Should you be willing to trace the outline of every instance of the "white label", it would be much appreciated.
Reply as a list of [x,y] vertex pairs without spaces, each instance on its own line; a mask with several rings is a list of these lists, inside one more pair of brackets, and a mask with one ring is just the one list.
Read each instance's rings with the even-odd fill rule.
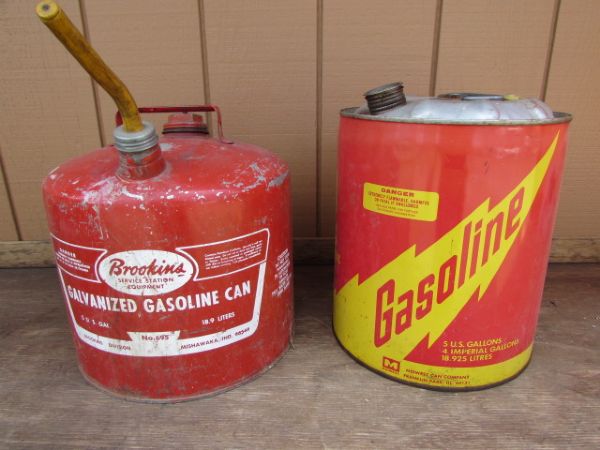
[[70,243],[53,236],[57,264],[69,313],[76,334],[82,342],[103,351],[127,356],[158,357],[200,353],[229,345],[252,336],[258,328],[265,282],[270,232],[266,228],[247,234],[220,241],[175,248],[174,251],[149,249],[120,251],[111,254],[108,249],[94,248]]

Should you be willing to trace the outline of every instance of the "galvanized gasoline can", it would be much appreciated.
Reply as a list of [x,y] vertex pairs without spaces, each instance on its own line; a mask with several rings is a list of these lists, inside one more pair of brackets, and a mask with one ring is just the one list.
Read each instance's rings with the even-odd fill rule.
[[[102,62],[53,2],[43,2],[37,12],[93,76],[105,83],[114,95],[123,117],[114,132],[115,144],[82,155],[56,167],[43,182],[44,198],[57,266],[81,371],[90,383],[117,396],[148,401],[179,401],[230,389],[264,372],[276,362],[288,348],[293,322],[289,167],[279,157],[257,146],[227,140],[223,137],[220,111],[215,105],[141,108],[139,112],[173,112],[159,139],[151,123],[139,121],[138,110],[125,87]],[[212,137],[198,112],[216,112],[218,137]]]
[[398,381],[432,389],[467,390],[488,387],[510,380],[522,371],[530,360],[544,283],[564,161],[570,114],[554,112],[541,101],[508,96],[459,93],[432,98],[405,98],[402,83],[393,83],[366,92],[366,105],[341,110],[339,139],[336,264],[335,269],[334,332],[342,346],[357,360],[374,371]]

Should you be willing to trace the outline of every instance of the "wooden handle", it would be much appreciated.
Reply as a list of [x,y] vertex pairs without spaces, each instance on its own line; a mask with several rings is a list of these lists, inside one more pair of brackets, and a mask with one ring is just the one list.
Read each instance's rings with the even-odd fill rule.
[[106,64],[63,11],[58,4],[53,1],[42,1],[36,7],[36,13],[41,20],[83,67],[104,89],[114,100],[123,118],[124,127],[126,131],[133,132],[142,130],[143,126],[136,103],[126,86]]

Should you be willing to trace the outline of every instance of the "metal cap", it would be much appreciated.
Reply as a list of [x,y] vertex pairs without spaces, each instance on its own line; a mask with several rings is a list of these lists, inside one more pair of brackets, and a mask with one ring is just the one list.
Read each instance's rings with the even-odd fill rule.
[[127,132],[122,125],[118,127],[113,131],[113,135],[117,149],[123,152],[130,153],[145,151],[157,145],[158,141],[158,136],[156,133],[154,125],[147,121],[143,121],[144,128],[140,131],[134,132]]
[[367,101],[369,110],[371,114],[375,114],[406,104],[406,99],[403,90],[403,82],[393,82],[367,91],[364,95]]

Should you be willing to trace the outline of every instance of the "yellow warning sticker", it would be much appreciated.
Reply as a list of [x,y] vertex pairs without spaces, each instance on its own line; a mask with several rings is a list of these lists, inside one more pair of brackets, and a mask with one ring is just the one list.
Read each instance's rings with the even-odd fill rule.
[[364,185],[363,194],[363,207],[370,211],[390,216],[415,220],[426,221],[435,221],[437,217],[439,198],[439,194],[435,192],[413,190],[375,184],[366,182]]

